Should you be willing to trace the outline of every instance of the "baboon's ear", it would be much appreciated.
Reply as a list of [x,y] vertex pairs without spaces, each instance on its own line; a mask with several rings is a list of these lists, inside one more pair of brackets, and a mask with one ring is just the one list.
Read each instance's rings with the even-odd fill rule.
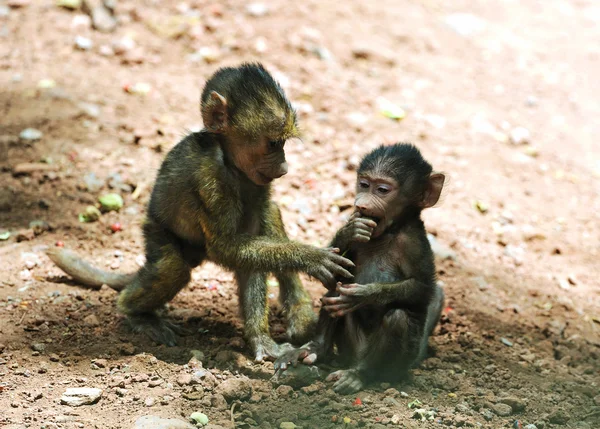
[[444,174],[440,173],[432,173],[429,178],[423,199],[421,203],[421,208],[426,208],[434,206],[439,200],[445,179]]
[[202,115],[204,126],[207,130],[217,133],[224,132],[228,126],[227,103],[227,99],[215,91],[212,91],[206,101],[202,106]]

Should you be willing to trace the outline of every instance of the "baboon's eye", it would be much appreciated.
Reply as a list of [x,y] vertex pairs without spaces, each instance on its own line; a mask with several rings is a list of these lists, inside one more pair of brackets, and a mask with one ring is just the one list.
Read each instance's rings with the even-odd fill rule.
[[284,144],[285,144],[285,140],[279,139],[281,140],[270,140],[268,144],[270,149],[273,150],[283,148]]

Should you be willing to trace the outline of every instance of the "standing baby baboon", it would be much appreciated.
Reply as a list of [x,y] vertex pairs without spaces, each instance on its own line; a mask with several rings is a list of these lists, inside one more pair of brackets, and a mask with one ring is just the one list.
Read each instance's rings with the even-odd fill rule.
[[257,360],[277,357],[285,349],[276,344],[269,335],[266,275],[273,272],[280,284],[281,301],[288,320],[288,336],[293,341],[306,341],[313,331],[315,320],[310,298],[300,282],[297,272],[305,272],[327,285],[334,285],[336,276],[353,277],[344,267],[351,268],[354,263],[336,253],[337,249],[323,249],[291,241],[286,236],[278,207],[271,199],[270,182],[288,173],[284,145],[287,139],[298,135],[295,112],[280,86],[260,64],[244,64],[238,68],[221,68],[207,82],[201,96],[201,111],[205,129],[184,138],[167,155],[159,170],[149,203],[144,228],[146,263],[138,272],[130,274],[111,274],[94,268],[67,250],[52,249],[48,255],[61,268],[81,283],[93,286],[107,284],[117,290],[123,289],[118,300],[118,308],[126,315],[136,331],[146,333],[155,341],[169,345],[176,344],[175,326],[159,317],[156,312],[172,299],[190,280],[190,271],[207,259],[234,271],[239,288],[239,300],[244,319],[244,333]]
[[344,394],[360,390],[367,382],[375,379],[393,381],[401,378],[425,357],[429,337],[440,318],[444,297],[443,290],[437,285],[434,258],[420,214],[423,209],[434,206],[438,200],[446,177],[440,173],[432,173],[432,168],[415,146],[408,144],[398,144],[390,146],[381,146],[364,157],[358,170],[355,212],[346,224],[336,234],[331,245],[339,249],[355,263],[353,284],[339,284],[322,298],[323,303],[315,338],[301,348],[287,352],[277,360],[275,366],[277,371],[285,370],[289,362],[295,365],[300,358],[306,364],[311,364],[331,353],[336,344],[340,358],[347,360],[351,368],[330,373],[328,380],[335,381],[334,390]]

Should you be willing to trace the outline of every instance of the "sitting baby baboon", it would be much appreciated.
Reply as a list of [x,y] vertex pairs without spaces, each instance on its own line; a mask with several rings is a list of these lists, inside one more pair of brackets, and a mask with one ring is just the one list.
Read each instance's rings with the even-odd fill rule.
[[445,178],[442,173],[433,173],[430,165],[415,146],[401,143],[390,146],[381,146],[365,156],[359,165],[356,189],[355,210],[346,225],[337,232],[331,245],[339,249],[355,263],[353,284],[339,283],[322,298],[322,306],[315,338],[300,348],[285,353],[275,364],[277,372],[285,370],[290,362],[295,365],[299,359],[307,365],[323,359],[332,353],[335,345],[339,356],[350,368],[331,373],[327,380],[335,381],[334,390],[341,393],[350,393],[360,390],[368,382],[374,380],[394,381],[403,377],[426,356],[428,339],[440,318],[444,299],[443,290],[437,285],[434,258],[420,214],[423,209],[434,206],[439,199]]
[[336,253],[338,249],[323,249],[289,240],[285,232],[278,206],[271,200],[270,182],[288,173],[284,145],[288,139],[298,135],[295,112],[280,86],[260,64],[245,64],[236,68],[230,67],[219,69],[207,82],[201,95],[201,111],[205,129],[199,132],[190,134],[171,149],[161,166],[151,196],[143,229],[145,242],[146,263],[139,271],[129,274],[115,274],[94,268],[66,249],[51,249],[47,254],[61,269],[83,284],[98,287],[105,284],[122,291],[118,299],[118,309],[125,314],[136,331],[145,333],[158,342],[174,346],[176,339],[174,325],[159,317],[157,312],[189,282],[191,270],[207,259],[234,271],[239,288],[239,300],[244,319],[244,333],[257,361],[267,357],[276,358],[285,349],[277,345],[269,335],[266,275],[273,272],[280,283],[282,304],[288,319],[288,335],[291,341],[304,342],[313,334],[316,318],[309,298],[296,272],[305,272],[329,286],[334,285],[336,276],[353,277],[346,269],[354,266],[352,262]]

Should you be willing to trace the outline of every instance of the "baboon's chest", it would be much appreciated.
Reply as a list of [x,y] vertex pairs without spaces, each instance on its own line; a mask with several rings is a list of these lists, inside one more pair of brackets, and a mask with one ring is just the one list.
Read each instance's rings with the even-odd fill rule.
[[356,254],[354,261],[356,266],[354,282],[361,284],[374,283],[376,282],[381,283],[393,282],[401,280],[404,276],[399,267],[399,257],[396,246],[389,241],[392,239],[383,239],[376,242],[362,244],[356,250]]

